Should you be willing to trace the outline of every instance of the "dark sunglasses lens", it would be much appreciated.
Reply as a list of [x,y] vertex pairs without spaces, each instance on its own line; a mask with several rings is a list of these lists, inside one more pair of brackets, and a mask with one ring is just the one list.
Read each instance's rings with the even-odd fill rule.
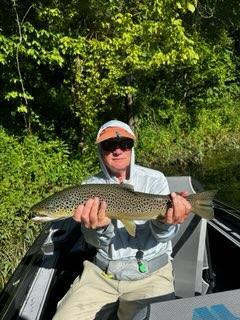
[[101,143],[101,147],[104,151],[108,151],[112,152],[113,151],[119,147],[121,150],[125,150],[130,149],[133,147],[134,143],[135,142],[131,139],[124,139],[122,140],[113,140],[107,141],[109,140],[104,141]]
[[112,151],[116,149],[117,147],[117,143],[114,141],[103,141],[101,144],[101,148],[105,151]]
[[133,140],[129,139],[127,140],[123,140],[119,142],[119,148],[123,150],[131,149],[132,148],[134,143]]

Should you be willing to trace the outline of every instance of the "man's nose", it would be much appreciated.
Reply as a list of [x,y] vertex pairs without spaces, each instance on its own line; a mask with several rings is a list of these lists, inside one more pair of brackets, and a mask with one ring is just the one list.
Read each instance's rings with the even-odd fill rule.
[[113,152],[113,155],[118,155],[122,153],[122,152],[121,148],[117,147]]

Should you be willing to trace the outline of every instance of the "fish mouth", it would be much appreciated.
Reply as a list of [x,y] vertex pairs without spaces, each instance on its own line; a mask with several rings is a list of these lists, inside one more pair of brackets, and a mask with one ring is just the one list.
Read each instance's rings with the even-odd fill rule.
[[32,210],[33,216],[31,219],[32,221],[37,222],[46,222],[51,221],[56,219],[57,218],[53,216],[48,212],[47,212],[44,210]]
[[32,213],[33,213],[33,217],[31,219],[32,221],[37,222],[48,222],[52,221],[61,220],[65,218],[67,217],[65,217],[60,215],[56,215],[44,210],[33,210]]
[[36,216],[38,215],[34,216],[31,220],[35,222],[47,222],[55,220],[55,218],[51,217],[44,215],[46,216]]
[[46,222],[54,220],[55,218],[43,211],[42,212],[40,211],[36,211],[34,212],[33,210],[33,217],[31,219],[32,221],[37,222]]
[[46,214],[36,214],[30,219],[34,222],[49,222],[59,220],[65,219],[67,217],[56,216],[52,216],[45,213]]

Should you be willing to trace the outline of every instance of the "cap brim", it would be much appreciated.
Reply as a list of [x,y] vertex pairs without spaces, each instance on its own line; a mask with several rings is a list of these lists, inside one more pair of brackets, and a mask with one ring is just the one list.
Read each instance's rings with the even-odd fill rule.
[[107,127],[107,128],[102,130],[98,136],[96,140],[96,143],[99,143],[108,139],[119,138],[128,138],[134,140],[136,139],[135,135],[132,134],[126,130],[122,128],[118,127]]

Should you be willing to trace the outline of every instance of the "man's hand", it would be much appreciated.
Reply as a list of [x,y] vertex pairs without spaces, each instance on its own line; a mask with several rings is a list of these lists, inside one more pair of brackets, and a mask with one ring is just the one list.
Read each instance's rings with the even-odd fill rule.
[[88,199],[86,203],[84,204],[79,205],[75,211],[73,218],[76,222],[81,222],[86,228],[95,229],[99,227],[104,227],[110,224],[111,220],[106,216],[106,209],[107,205],[105,201],[101,201],[97,197],[93,199]]
[[169,224],[177,224],[182,223],[185,221],[192,209],[192,208],[191,204],[184,198],[189,194],[187,192],[183,192],[177,193],[173,192],[172,194],[171,192],[172,207],[168,209],[167,214],[166,212],[165,222]]

